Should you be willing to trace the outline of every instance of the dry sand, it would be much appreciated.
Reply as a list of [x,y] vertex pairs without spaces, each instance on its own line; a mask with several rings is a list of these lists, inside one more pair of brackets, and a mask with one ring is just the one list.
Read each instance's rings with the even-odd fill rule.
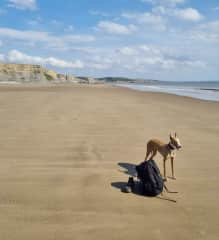
[[[175,239],[179,240],[196,239],[219,239],[219,156],[219,103],[210,102],[164,94],[139,92],[121,88],[102,86],[91,87],[81,86],[17,87],[13,86],[8,87],[0,86],[0,240],[59,240],[72,239],[83,240],[102,239],[106,240],[133,239]],[[184,147],[177,154],[175,165],[177,180],[168,180],[168,187],[172,190],[178,190],[178,194],[168,196],[176,199],[178,203],[131,194],[122,193],[117,186],[129,179],[124,166],[139,163],[144,159],[146,143],[152,136],[168,141],[168,135],[170,131],[177,131]],[[157,163],[162,166],[161,158],[156,156]],[[170,175],[170,162],[167,166]]]

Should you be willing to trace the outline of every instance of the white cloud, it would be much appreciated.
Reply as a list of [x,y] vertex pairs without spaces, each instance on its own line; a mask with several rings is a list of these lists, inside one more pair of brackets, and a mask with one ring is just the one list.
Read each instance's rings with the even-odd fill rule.
[[197,9],[193,8],[179,8],[173,7],[159,6],[155,6],[152,10],[153,14],[160,16],[171,17],[176,17],[181,20],[193,22],[198,22],[205,18],[202,15]]
[[134,48],[128,47],[124,47],[117,50],[117,51],[122,54],[125,55],[129,56],[133,56],[137,54],[137,52]]
[[124,25],[108,21],[100,21],[97,26],[97,29],[104,32],[111,34],[125,35],[130,34],[136,31],[136,26],[132,25],[133,24],[128,25]]
[[25,44],[32,45],[35,43],[41,43],[45,44],[49,48],[63,48],[70,47],[73,43],[84,42],[90,42],[95,41],[95,37],[91,35],[83,35],[69,34],[65,34],[60,36],[56,35],[52,35],[51,33],[47,32],[38,31],[18,30],[10,28],[0,28],[0,37],[12,40],[20,40],[25,42]]
[[8,0],[9,3],[8,4],[9,7],[13,7],[21,10],[35,10],[37,9],[37,5],[35,0]]
[[97,63],[99,62],[90,62],[87,66],[87,67],[98,70],[103,70],[110,69],[111,68],[111,64],[105,63],[107,62],[102,61],[102,62]]
[[186,2],[186,0],[160,0],[160,2],[159,0],[160,4],[164,4],[174,6],[178,4],[182,4]]
[[175,9],[174,11],[174,15],[179,18],[183,20],[195,22],[197,22],[203,19],[203,17],[199,12],[197,9],[191,8],[186,8],[184,9]]
[[202,23],[204,24],[199,24],[196,28],[192,29],[186,33],[187,38],[198,41],[213,42],[219,44],[219,20],[215,20],[217,21],[213,21]]
[[152,9],[153,14],[160,15],[168,15],[169,13],[169,8],[167,8],[163,6],[157,6],[153,8]]
[[213,32],[218,33],[219,35],[219,20],[217,20],[215,21],[207,22],[200,25],[199,26],[200,29],[203,29],[208,31],[209,33],[210,31]]
[[50,38],[49,33],[45,32],[37,31],[26,31],[18,30],[10,28],[0,28],[0,36],[3,37],[22,40],[40,41],[46,41]]
[[122,71],[127,73],[136,72],[140,72],[144,73],[148,71],[153,71],[155,70],[160,72],[181,69],[192,69],[197,68],[199,69],[205,67],[205,63],[199,60],[192,59],[188,53],[188,56],[176,52],[171,55],[169,53],[169,49],[163,49],[159,47],[147,45],[140,45],[136,46],[125,46],[120,48],[103,50],[102,52],[97,55],[92,55],[92,58],[87,61],[90,63],[85,66],[96,69],[98,71],[106,70],[114,72],[117,70]]
[[182,4],[186,2],[186,0],[142,0],[140,1],[150,3],[152,4],[157,5],[161,5],[176,6],[178,4]]
[[141,0],[141,2],[154,3],[156,1],[154,0]]
[[0,7],[0,16],[1,16],[7,13],[8,12],[4,9],[1,9]]
[[4,54],[0,54],[0,61],[4,61],[5,59],[5,55]]
[[95,41],[96,38],[94,36],[90,35],[63,35],[65,36],[58,37],[58,36],[56,37],[58,41],[59,39],[66,42],[90,42]]
[[27,21],[27,24],[31,26],[37,26],[41,24],[42,24],[42,19],[39,15],[38,17],[36,17]]
[[29,20],[27,23],[31,26],[35,26],[39,25],[39,21],[35,20]]
[[212,8],[212,10],[219,11],[219,6],[215,6],[217,7]]
[[124,18],[131,20],[133,20],[139,24],[146,24],[150,27],[152,26],[155,30],[164,31],[166,30],[166,21],[162,16],[153,14],[154,13],[147,12],[143,12],[145,13],[123,13],[121,16]]
[[104,17],[109,17],[110,15],[111,14],[101,11],[93,10],[89,10],[89,14],[92,15]]
[[60,68],[74,68],[72,69],[79,68],[83,68],[84,66],[83,62],[79,60],[73,61],[67,61],[60,59],[52,57],[42,58],[44,57],[35,56],[31,56],[21,52],[17,50],[12,50],[8,53],[7,58],[7,60],[10,62],[14,62],[34,64],[47,65]]
[[68,25],[64,30],[64,31],[69,32],[73,32],[75,28],[74,27],[73,25]]

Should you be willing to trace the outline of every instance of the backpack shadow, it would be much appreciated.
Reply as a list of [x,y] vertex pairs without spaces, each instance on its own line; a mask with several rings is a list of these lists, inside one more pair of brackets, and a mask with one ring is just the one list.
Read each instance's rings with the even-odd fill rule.
[[123,170],[119,170],[126,174],[130,176],[131,177],[136,177],[137,175],[136,169],[136,165],[135,164],[120,162],[117,164],[124,169]]
[[[145,197],[142,193],[142,186],[140,182],[139,181],[135,181],[134,189],[133,187],[131,193],[137,195],[142,196],[140,197]],[[124,187],[127,186],[127,182],[113,182],[112,181],[111,186],[118,189],[122,192],[123,192]]]
[[[140,182],[141,181],[136,180],[137,174],[136,169],[136,165],[131,163],[123,162],[119,162],[118,165],[122,168],[124,169],[120,170],[118,171],[120,171],[129,176],[129,177],[133,177],[135,179],[135,183],[133,188],[132,189],[131,193],[134,194],[144,197],[142,193],[142,186]],[[119,189],[122,193],[125,186],[126,187],[128,182],[128,178],[126,182],[119,181],[117,182],[112,182],[111,185],[113,187]]]

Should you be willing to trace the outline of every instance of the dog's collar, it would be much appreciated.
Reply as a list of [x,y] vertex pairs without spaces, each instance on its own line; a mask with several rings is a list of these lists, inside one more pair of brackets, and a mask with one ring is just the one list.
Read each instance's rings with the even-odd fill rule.
[[175,150],[175,146],[173,144],[169,143],[168,146],[170,150]]

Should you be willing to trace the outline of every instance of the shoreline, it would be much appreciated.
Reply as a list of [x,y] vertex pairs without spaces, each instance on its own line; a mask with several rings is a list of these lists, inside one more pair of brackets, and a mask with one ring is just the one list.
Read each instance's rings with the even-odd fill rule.
[[197,86],[196,87],[180,86],[155,85],[151,85],[133,84],[115,84],[115,86],[117,86],[131,89],[139,91],[150,92],[164,93],[171,94],[178,96],[182,96],[189,97],[196,99],[199,99],[208,101],[219,102],[219,89],[217,88],[201,88]]
[[14,84],[0,84],[0,91],[1,91],[8,88],[9,89],[13,89],[13,88],[22,90],[22,88],[26,89],[30,89],[32,88],[38,90],[36,89],[57,88],[62,88],[67,90],[68,89],[80,87],[78,88],[119,88],[134,91],[139,93],[142,92],[150,95],[164,95],[177,97],[181,98],[190,99],[196,101],[202,101],[212,103],[218,103],[219,101],[219,100],[211,100],[193,97],[192,96],[180,95],[176,94],[178,93],[173,93],[154,91],[148,91],[136,89],[109,83],[90,84],[86,84],[74,83],[75,84],[69,83],[39,83],[18,83]]
[[[22,87],[50,87],[54,86],[58,87],[58,86],[62,87],[67,86],[65,87],[84,86],[94,87],[99,86],[97,87],[105,86],[118,87],[131,89],[137,91],[152,93],[160,93],[173,95],[175,96],[186,97],[194,99],[202,100],[210,102],[219,102],[219,89],[217,88],[206,88],[198,87],[191,89],[193,88],[190,89],[186,87],[184,91],[180,89],[180,91],[176,91],[169,89],[168,88],[168,87],[164,85],[167,89],[159,89],[159,87],[163,87],[163,85],[153,85],[131,84],[129,83],[125,84],[121,83],[117,84],[113,83],[98,83],[94,84],[78,83],[48,83],[34,83],[4,82],[0,82],[0,88],[3,87]],[[213,98],[211,93],[217,94]],[[140,87],[138,86],[142,86],[142,88]],[[191,92],[186,92],[189,91]],[[200,91],[202,92],[197,92]]]

